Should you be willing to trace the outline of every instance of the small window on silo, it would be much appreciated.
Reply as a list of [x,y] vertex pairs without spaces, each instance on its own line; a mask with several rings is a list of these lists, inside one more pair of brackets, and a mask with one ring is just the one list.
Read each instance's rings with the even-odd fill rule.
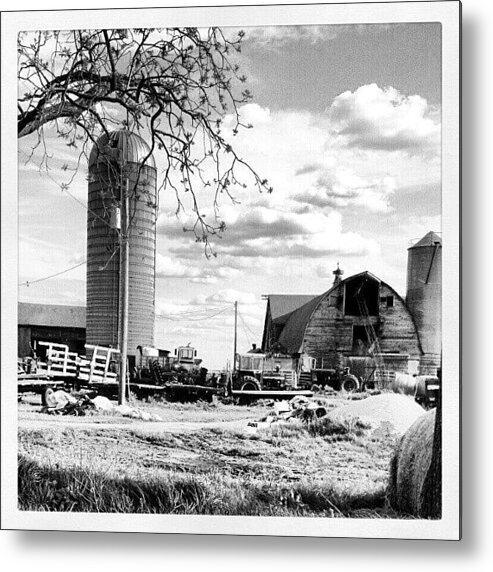
[[390,295],[386,297],[387,308],[388,307],[394,307],[394,296]]

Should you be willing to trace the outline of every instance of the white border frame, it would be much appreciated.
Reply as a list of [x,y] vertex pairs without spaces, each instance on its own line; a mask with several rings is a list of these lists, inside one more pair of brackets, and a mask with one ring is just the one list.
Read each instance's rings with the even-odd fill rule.
[[[334,537],[431,539],[460,539],[460,311],[460,131],[460,95],[459,72],[460,5],[458,1],[423,2],[304,5],[235,6],[132,9],[2,12],[1,32],[2,76],[1,140],[2,144],[1,188],[1,226],[2,232],[1,283],[2,287],[1,446],[2,454],[1,477],[2,529],[102,531]],[[17,218],[11,214],[17,212],[17,153],[13,141],[17,141],[16,108],[17,86],[16,38],[19,30],[38,29],[159,26],[162,19],[162,26],[264,26],[268,25],[417,22],[442,22],[442,215],[443,259],[443,376],[447,389],[443,395],[443,517],[440,521],[343,519],[225,516],[121,515],[74,513],[49,513],[18,511],[17,506],[17,403],[16,395],[17,311],[17,268]]]

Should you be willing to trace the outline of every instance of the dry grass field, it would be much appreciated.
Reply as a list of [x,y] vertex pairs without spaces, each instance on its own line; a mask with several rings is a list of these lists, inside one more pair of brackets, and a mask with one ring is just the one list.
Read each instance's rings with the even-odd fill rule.
[[[325,418],[308,424],[300,422],[251,431],[247,421],[262,419],[270,409],[266,404],[247,406],[202,403],[184,404],[153,401],[149,403],[138,402],[138,406],[160,416],[163,421],[148,422],[100,413],[83,417],[54,416],[41,413],[39,405],[28,403],[19,404],[19,507],[26,510],[143,513],[213,514],[384,518],[397,516],[386,506],[385,497],[391,456],[395,446],[396,435],[382,428],[376,431],[361,423],[330,423]],[[333,407],[340,403],[334,398]]]

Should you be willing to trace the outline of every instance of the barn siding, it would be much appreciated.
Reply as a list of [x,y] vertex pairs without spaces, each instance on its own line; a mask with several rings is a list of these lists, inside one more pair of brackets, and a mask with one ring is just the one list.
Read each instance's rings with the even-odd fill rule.
[[380,284],[379,299],[393,296],[394,307],[387,307],[386,301],[380,301],[379,308],[379,316],[373,316],[368,318],[355,316],[345,316],[343,302],[344,282],[336,290],[331,290],[329,294],[323,298],[318,306],[314,311],[307,325],[304,336],[304,352],[309,355],[318,359],[323,358],[325,367],[339,367],[341,359],[341,354],[345,356],[354,355],[353,340],[353,325],[364,325],[369,322],[379,331],[379,347],[375,350],[386,353],[408,354],[412,358],[417,359],[420,355],[417,333],[411,317],[405,305],[397,293],[385,284]]

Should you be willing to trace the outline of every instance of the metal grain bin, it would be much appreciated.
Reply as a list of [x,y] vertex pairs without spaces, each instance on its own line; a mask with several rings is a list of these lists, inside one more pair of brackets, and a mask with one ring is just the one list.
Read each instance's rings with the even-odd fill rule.
[[101,136],[92,149],[89,159],[89,180],[87,226],[87,325],[86,335],[87,343],[114,347],[118,347],[119,339],[120,260],[119,239],[121,190],[127,185],[130,192],[129,207],[130,230],[129,239],[129,299],[128,322],[128,354],[135,357],[137,345],[152,346],[154,342],[155,294],[156,220],[157,216],[156,167],[148,145],[141,137],[127,130],[120,130]]

